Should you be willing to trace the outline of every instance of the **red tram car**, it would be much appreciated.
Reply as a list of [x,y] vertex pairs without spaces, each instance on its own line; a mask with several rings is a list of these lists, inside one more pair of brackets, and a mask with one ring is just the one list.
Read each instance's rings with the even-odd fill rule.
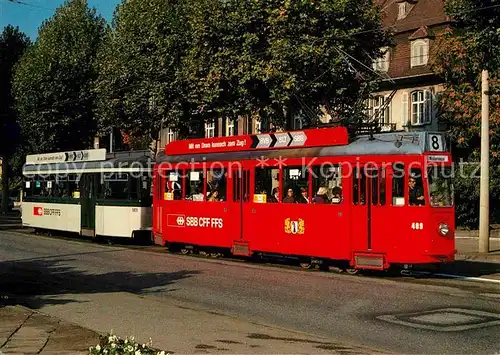
[[455,248],[454,234],[455,226],[452,181],[452,161],[443,134],[426,132],[404,133],[383,133],[358,137],[349,142],[346,128],[336,127],[277,133],[176,141],[167,145],[164,152],[158,156],[154,171],[153,235],[155,243],[186,254],[191,252],[222,253],[241,256],[276,255],[297,258],[305,269],[316,263],[335,266],[350,270],[369,269],[383,270],[393,266],[440,263],[454,260]]

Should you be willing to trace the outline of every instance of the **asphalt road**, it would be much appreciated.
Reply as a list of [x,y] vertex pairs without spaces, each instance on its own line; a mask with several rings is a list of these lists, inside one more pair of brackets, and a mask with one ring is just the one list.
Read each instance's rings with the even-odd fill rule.
[[29,307],[42,308],[52,301],[40,295],[85,294],[127,292],[153,298],[161,304],[172,299],[191,302],[203,308],[235,316],[241,319],[264,323],[309,333],[352,344],[361,345],[391,352],[410,354],[492,354],[500,352],[500,284],[494,284],[449,280],[420,280],[412,283],[405,280],[376,278],[313,272],[303,272],[235,262],[221,262],[119,247],[64,240],[5,231],[0,231],[0,292],[7,292],[22,296]]

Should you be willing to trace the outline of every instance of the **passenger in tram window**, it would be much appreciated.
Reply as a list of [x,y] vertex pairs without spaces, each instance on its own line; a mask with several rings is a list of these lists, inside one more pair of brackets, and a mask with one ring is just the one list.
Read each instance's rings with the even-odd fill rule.
[[329,200],[327,195],[328,193],[328,189],[324,187],[320,187],[316,195],[313,199],[313,203],[318,204],[324,204],[329,203]]
[[287,196],[284,197],[283,202],[284,203],[296,203],[295,197],[294,196],[294,192],[292,188],[289,188],[287,191]]
[[278,197],[279,190],[276,186],[272,191],[272,195],[269,197],[268,202],[273,203],[277,203],[279,202]]
[[332,196],[331,203],[334,204],[340,204],[342,201],[342,192],[341,188],[337,186],[332,189]]
[[410,176],[409,181],[409,201],[410,205],[424,205],[425,203],[425,198],[423,194],[421,186],[417,186],[416,178],[414,176]]
[[307,204],[310,203],[308,196],[308,193],[306,188],[302,187],[300,189],[301,194],[300,195],[297,199],[297,203]]
[[218,190],[216,190],[212,192],[208,201],[211,202],[215,202],[219,201],[218,197],[219,193]]

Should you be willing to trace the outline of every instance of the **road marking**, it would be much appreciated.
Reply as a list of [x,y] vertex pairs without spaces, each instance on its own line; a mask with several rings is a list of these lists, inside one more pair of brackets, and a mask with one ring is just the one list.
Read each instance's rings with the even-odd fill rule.
[[410,271],[409,276],[414,275],[427,275],[444,277],[460,279],[473,281],[488,282],[496,283],[500,284],[500,279],[494,279],[478,277],[467,276],[451,274],[437,273],[428,272],[424,271]]
[[412,313],[395,315],[386,315],[378,316],[377,319],[401,325],[417,328],[429,330],[446,332],[459,331],[495,326],[500,324],[500,316],[499,314],[482,311],[457,308],[447,308],[416,313]]

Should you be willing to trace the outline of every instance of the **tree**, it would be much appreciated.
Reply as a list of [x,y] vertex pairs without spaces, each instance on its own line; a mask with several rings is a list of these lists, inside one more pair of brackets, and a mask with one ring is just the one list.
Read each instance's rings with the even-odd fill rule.
[[105,35],[105,20],[96,14],[95,9],[89,9],[86,0],[66,0],[51,19],[44,22],[39,30],[39,35],[35,43],[24,55],[16,69],[14,77],[14,94],[22,132],[32,152],[60,151],[87,148],[92,145],[92,140],[98,128],[93,115],[95,96],[92,90],[92,83],[97,76],[95,63],[98,48]]
[[[463,159],[478,164],[480,156],[481,108],[481,71],[485,69],[489,70],[490,112],[489,120],[490,132],[490,218],[493,224],[500,222],[500,208],[495,207],[499,197],[497,187],[500,183],[500,158],[498,154],[500,147],[500,84],[499,79],[500,61],[500,33],[496,25],[500,19],[500,5],[497,1],[485,0],[449,0],[445,3],[447,14],[455,19],[455,28],[438,37],[432,61],[433,70],[444,80],[444,91],[440,93],[439,110],[439,119],[448,126],[448,133],[451,139],[455,160]],[[457,211],[457,224],[474,228],[478,226],[479,183],[478,176],[471,176],[472,167],[465,166],[465,173],[455,175],[455,184]]]
[[372,0],[332,2],[288,1],[277,0],[264,2],[236,0],[223,2],[216,0],[206,0],[192,2],[189,21],[192,34],[190,55],[192,59],[185,61],[193,83],[191,93],[201,86],[204,90],[196,98],[204,103],[205,121],[212,120],[211,113],[231,117],[259,115],[271,121],[275,126],[287,128],[293,116],[301,116],[307,125],[315,125],[325,109],[332,117],[351,118],[356,105],[369,91],[364,92],[361,87],[374,79],[375,74],[370,70],[372,59],[380,56],[379,49],[391,43],[389,33],[381,28],[378,8],[373,5]]
[[[461,34],[454,31],[442,35],[437,38],[436,51],[433,56],[432,65],[434,72],[444,79],[444,89],[440,94],[438,105],[440,121],[448,125],[447,132],[452,140],[455,151],[455,157],[475,160],[479,159],[480,147],[481,115],[481,87],[482,53],[474,39]],[[498,79],[498,69],[490,73],[490,105],[492,109],[490,113],[490,148],[492,163],[496,164],[500,163],[498,155],[500,148],[500,83]]]
[[186,95],[183,91],[183,85],[178,80],[181,67],[180,62],[185,53],[188,33],[185,18],[183,0],[153,0],[123,2],[115,11],[112,29],[108,29],[106,42],[100,50],[98,63],[99,76],[94,85],[97,94],[99,98],[96,110],[101,130],[106,131],[118,127],[128,135],[156,140],[161,127],[179,122],[179,116],[188,117],[182,107]]
[[9,25],[4,28],[0,36],[0,84],[0,118],[0,157],[2,161],[2,169],[1,176],[3,197],[1,207],[2,212],[7,212],[9,193],[9,189],[10,161],[20,143],[20,134],[17,119],[14,110],[14,104],[12,94],[12,84],[13,68],[30,45],[30,41],[28,37],[17,28]]
[[292,1],[202,0],[168,1],[153,0],[145,2],[125,2],[117,9],[108,47],[100,61],[101,75],[96,87],[101,99],[99,115],[105,127],[121,123],[130,134],[150,134],[153,139],[159,128],[169,126],[181,132],[181,136],[189,135],[190,131],[220,117],[259,116],[268,118],[274,125],[285,127],[293,115],[301,115],[308,124],[314,125],[325,108],[332,116],[344,118],[352,116],[356,105],[369,93],[360,89],[375,78],[370,68],[373,59],[381,55],[379,49],[390,44],[390,34],[382,29],[378,10],[370,0],[351,0],[331,2]]

